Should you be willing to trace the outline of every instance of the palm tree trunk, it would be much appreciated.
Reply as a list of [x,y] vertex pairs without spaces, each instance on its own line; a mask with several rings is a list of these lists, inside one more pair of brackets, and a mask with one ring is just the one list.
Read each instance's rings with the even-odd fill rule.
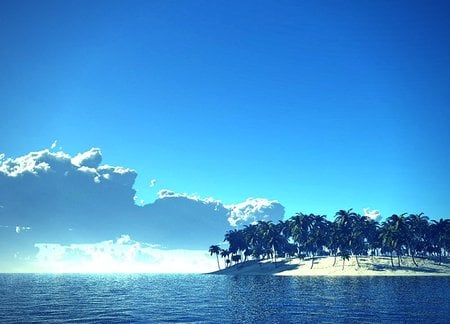
[[220,266],[218,256],[218,254],[216,254],[216,256],[218,268],[220,271]]
[[333,268],[335,266],[337,259],[337,252],[336,251],[334,255],[334,259]]
[[398,264],[399,268],[401,266],[400,261],[400,255],[401,254],[397,253]]
[[414,252],[412,250],[411,253],[412,260],[415,266],[418,267],[418,265],[415,260],[414,256]]
[[344,270],[345,262],[345,258],[343,258],[342,269],[343,270]]
[[392,267],[394,267],[393,258],[393,254],[391,250],[390,254],[390,258]]
[[274,261],[275,267],[277,267],[277,263],[276,254],[275,248],[273,245],[273,249],[274,253],[273,255],[274,257]]
[[360,267],[359,260],[358,261],[358,256],[356,253],[355,256],[358,268]]
[[313,252],[312,257],[311,268],[309,269],[312,269],[314,264],[314,254]]

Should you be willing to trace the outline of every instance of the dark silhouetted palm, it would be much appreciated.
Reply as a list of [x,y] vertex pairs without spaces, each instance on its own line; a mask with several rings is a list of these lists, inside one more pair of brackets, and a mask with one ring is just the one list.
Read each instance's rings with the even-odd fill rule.
[[209,249],[209,250],[211,257],[214,253],[216,255],[217,263],[219,270],[220,270],[219,258],[218,258],[221,251],[221,248],[217,245],[211,245]]
[[410,255],[415,266],[418,267],[418,265],[415,259],[415,255],[420,251],[425,251],[425,245],[426,235],[428,231],[428,217],[424,216],[422,212],[419,214],[412,214],[407,217],[406,222],[408,229],[407,241]]
[[442,262],[442,252],[443,248],[448,247],[450,239],[450,219],[441,219],[438,221],[433,220],[430,226],[431,239],[432,239],[438,253],[439,257],[439,264],[443,263]]
[[225,259],[225,267],[228,267],[230,263],[229,257],[230,253],[228,250],[222,250],[220,253],[221,257]]

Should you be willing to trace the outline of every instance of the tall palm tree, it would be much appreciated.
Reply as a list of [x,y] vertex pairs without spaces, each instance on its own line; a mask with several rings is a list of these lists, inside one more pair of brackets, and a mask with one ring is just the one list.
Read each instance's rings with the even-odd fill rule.
[[385,221],[385,222],[382,223],[379,233],[379,237],[381,244],[381,250],[383,254],[387,252],[389,253],[392,267],[394,267],[393,258],[393,237],[391,227],[389,223]]
[[232,255],[236,255],[237,253],[241,251],[245,251],[246,247],[245,241],[244,238],[243,230],[234,229],[229,231],[225,234],[224,241],[228,241],[229,245],[229,251]]
[[276,226],[277,226],[278,232],[280,236],[279,241],[280,239],[280,247],[279,252],[280,256],[282,253],[285,257],[288,255],[292,255],[292,246],[289,242],[289,240],[291,236],[291,229],[289,221],[284,221],[280,220]]
[[438,221],[433,220],[430,226],[431,237],[439,255],[439,264],[443,263],[442,262],[442,251],[446,245],[447,246],[450,239],[450,219],[441,219]]
[[353,212],[352,209],[346,210],[348,211],[342,210],[338,211],[335,216],[335,220],[337,233],[338,244],[339,254],[343,261],[343,267],[344,269],[345,260],[348,260],[350,255],[352,243],[353,223],[353,218],[356,217],[356,213]]
[[328,242],[327,244],[329,249],[331,253],[334,257],[333,268],[336,264],[337,258],[339,250],[339,233],[338,224],[335,222],[331,222],[329,225],[328,238]]
[[398,266],[400,266],[400,257],[402,253],[402,249],[406,246],[406,242],[408,233],[408,229],[406,223],[405,213],[400,215],[394,214],[386,219],[386,220],[383,224],[381,234],[383,242],[383,246],[390,252],[391,259],[391,263],[393,266],[392,254],[394,250],[396,253],[398,262]]
[[211,245],[209,248],[210,255],[212,256],[214,253],[216,256],[218,268],[220,270],[219,258],[218,258],[221,251],[221,248],[217,245]]
[[244,227],[242,231],[245,244],[244,259],[245,262],[249,256],[253,255],[253,256],[258,258],[260,256],[256,254],[259,252],[258,247],[260,244],[260,240],[258,234],[258,226],[255,224],[252,224],[248,225],[244,225]]
[[292,217],[288,220],[290,227],[291,236],[293,240],[297,245],[298,251],[298,256],[300,257],[306,252],[306,246],[308,239],[309,232],[312,224],[312,219],[310,215],[306,215],[302,213],[298,213]]
[[365,221],[365,217],[363,217],[359,214],[353,213],[350,218],[351,230],[351,236],[349,244],[351,250],[355,257],[358,267],[360,266],[358,256],[366,253],[367,251],[365,243],[365,234],[366,236],[365,229],[366,224]]
[[310,214],[311,224],[307,241],[306,246],[308,251],[311,255],[311,269],[313,268],[315,257],[323,248],[327,242],[328,223],[325,216]]
[[260,230],[264,244],[271,252],[272,256],[274,258],[275,268],[277,265],[277,253],[281,252],[282,247],[285,242],[283,237],[281,233],[281,228],[270,221],[265,222],[260,222],[259,225],[261,226]]
[[370,253],[373,257],[374,255],[376,250],[380,248],[381,248],[381,243],[379,239],[379,223],[376,221],[368,217],[364,217],[364,227],[363,229],[365,238],[365,242],[367,246],[367,250],[369,251],[370,249]]
[[411,214],[407,217],[406,222],[408,228],[408,232],[407,239],[409,252],[411,256],[413,262],[416,267],[419,267],[415,259],[415,254],[419,251],[423,251],[425,248],[425,243],[426,235],[428,228],[428,217],[423,215],[423,213],[418,214]]

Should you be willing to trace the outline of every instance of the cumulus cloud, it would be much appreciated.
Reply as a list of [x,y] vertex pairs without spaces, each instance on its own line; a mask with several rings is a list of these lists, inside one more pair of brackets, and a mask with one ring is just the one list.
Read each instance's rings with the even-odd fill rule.
[[151,181],[150,179],[149,187],[151,187],[151,188],[155,186],[156,182],[156,179],[152,179]]
[[225,206],[229,211],[229,215],[228,219],[229,223],[233,226],[238,226],[246,224],[256,223],[258,220],[262,220],[266,221],[270,220],[274,221],[283,219],[284,215],[284,207],[277,201],[260,198],[248,198],[247,200],[241,203],[230,205]]
[[381,219],[381,214],[379,210],[371,210],[368,208],[363,208],[364,213],[364,217],[365,216],[373,220],[378,221]]
[[[156,200],[145,205],[133,188],[137,173],[133,170],[125,167],[102,164],[103,155],[100,149],[94,148],[72,156],[61,151],[53,152],[46,150],[34,152],[15,158],[6,158],[0,161],[0,223],[6,227],[0,237],[0,246],[6,251],[20,255],[25,255],[25,251],[19,251],[22,245],[28,254],[36,242],[46,242],[66,247],[72,244],[86,244],[90,242],[106,242],[107,238],[116,237],[125,231],[138,242],[150,242],[172,250],[177,249],[190,249],[195,250],[206,249],[209,245],[221,242],[225,232],[235,226],[240,226],[260,220],[278,220],[284,217],[284,208],[278,202],[260,198],[252,198],[240,203],[224,205],[220,200],[166,190],[160,190]],[[128,238],[122,237],[113,244],[124,245]],[[77,247],[77,253],[81,253]]]
[[[104,165],[99,165],[102,158],[101,151],[97,149],[92,149],[73,157],[63,152],[52,152],[45,150],[34,152],[15,158],[8,158],[0,162],[0,205],[4,206],[0,213],[0,222],[13,227],[18,223],[27,224],[33,228],[33,234],[37,238],[54,235],[64,238],[67,228],[72,228],[80,236],[89,236],[93,239],[99,235],[111,235],[117,232],[117,227],[123,225],[117,220],[131,213],[134,206],[133,197],[135,193],[133,186],[137,175],[135,171],[124,167]],[[97,226],[93,227],[94,222]]]
[[140,273],[144,272],[159,273],[181,273],[202,273],[215,270],[215,263],[205,250],[173,250],[161,249],[154,245],[133,240],[129,235],[121,235],[117,240],[108,240],[90,244],[70,244],[66,245],[51,243],[39,243],[34,245],[38,250],[34,269],[39,272],[66,272],[75,273],[80,272],[103,273]]
[[51,149],[55,149],[57,145],[57,140],[55,140],[51,145],[50,149],[51,147]]
[[75,157],[71,159],[71,163],[76,166],[80,167],[84,166],[90,168],[97,168],[100,164],[102,160],[102,156],[101,151],[99,148],[91,148],[90,150],[83,153],[78,153]]

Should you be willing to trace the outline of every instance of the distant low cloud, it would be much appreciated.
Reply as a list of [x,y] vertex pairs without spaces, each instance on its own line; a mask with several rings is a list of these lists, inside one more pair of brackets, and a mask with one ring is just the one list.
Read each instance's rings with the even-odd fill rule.
[[57,140],[55,140],[51,145],[50,149],[51,147],[51,149],[55,149],[57,145]]
[[131,272],[138,273],[146,272],[157,273],[163,272],[168,273],[202,273],[212,271],[216,268],[215,260],[204,250],[185,250],[177,249],[173,250],[161,249],[154,245],[133,240],[129,235],[122,235],[117,239],[88,244],[73,244],[67,245],[44,243],[34,244],[38,251],[35,262],[34,269],[39,272],[75,272],[127,273]]
[[381,214],[379,210],[371,210],[368,208],[363,208],[364,213],[364,217],[365,216],[373,220],[378,221],[381,219]]
[[151,188],[155,186],[156,182],[156,179],[152,179],[152,181],[151,179],[149,185]]

